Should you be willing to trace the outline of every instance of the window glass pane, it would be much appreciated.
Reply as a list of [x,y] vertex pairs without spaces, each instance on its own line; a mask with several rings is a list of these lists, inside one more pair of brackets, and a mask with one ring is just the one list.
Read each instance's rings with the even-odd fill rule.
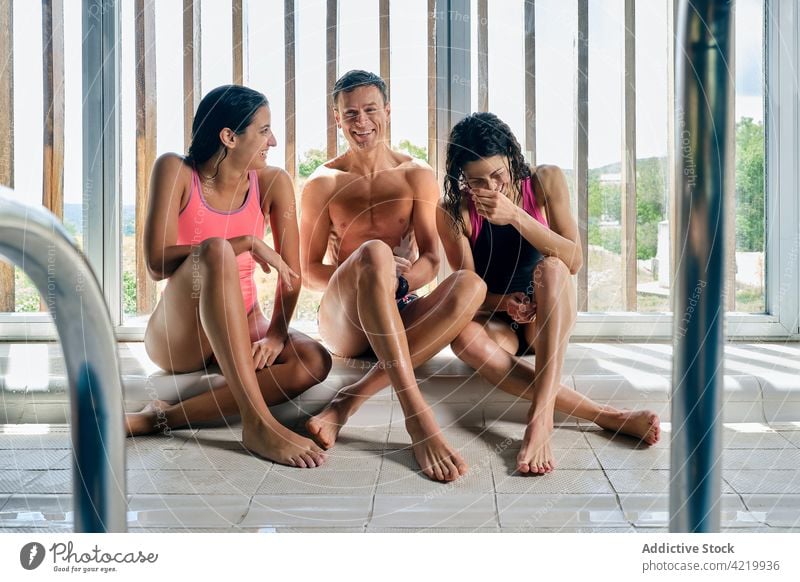
[[621,245],[622,240],[620,167],[621,155],[621,114],[622,100],[621,89],[623,34],[623,3],[619,0],[609,0],[601,3],[589,2],[589,112],[589,181],[588,270],[588,310],[597,312],[624,310],[621,282],[622,278]]
[[670,278],[669,199],[667,161],[668,135],[668,29],[667,12],[670,8],[668,0],[653,0],[646,3],[636,3],[635,17],[636,85],[636,138],[637,166],[636,175],[637,217],[636,234],[637,256],[637,311],[642,312],[671,312],[670,291]]
[[759,0],[738,0],[735,9],[735,65],[736,82],[735,105],[736,133],[736,195],[735,312],[765,313],[765,208],[764,169],[765,165],[764,98],[763,66],[764,58],[764,3]]
[[[42,3],[14,0],[13,5],[13,128],[13,196],[21,202],[35,206],[43,206],[43,140],[44,116],[42,20]],[[64,138],[63,159],[54,161],[63,164],[63,207],[51,209],[61,217],[66,229],[76,242],[79,248],[83,248],[87,217],[84,216],[84,192],[82,180],[82,44],[80,0],[65,0],[63,14],[64,38],[63,52],[71,57],[64,59],[63,86],[54,88],[64,90],[64,105],[63,136],[56,135],[55,139]],[[41,297],[31,281],[20,268],[13,268],[14,299],[13,312],[33,312],[46,311],[49,300]]]

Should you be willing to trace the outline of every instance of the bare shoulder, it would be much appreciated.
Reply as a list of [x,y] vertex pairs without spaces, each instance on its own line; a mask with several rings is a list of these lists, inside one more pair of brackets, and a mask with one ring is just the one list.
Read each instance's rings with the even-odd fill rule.
[[168,152],[158,157],[154,163],[153,172],[160,179],[169,179],[181,181],[186,180],[187,182],[191,180],[192,171],[191,167],[184,157],[176,153]]
[[294,200],[294,189],[292,180],[288,173],[282,168],[271,166],[267,166],[257,171],[258,183],[261,196],[261,208],[266,212],[274,201],[290,200]]
[[407,181],[415,190],[415,192],[420,194],[433,192],[438,200],[438,187],[436,181],[436,176],[431,166],[424,161],[407,156],[404,157],[408,158],[397,167],[403,170]]
[[303,187],[301,197],[301,203],[305,206],[309,205],[320,208],[324,207],[330,199],[336,190],[337,178],[342,175],[342,171],[334,168],[327,167],[327,164],[322,164],[308,177]]
[[555,201],[569,198],[569,191],[567,187],[565,175],[559,166],[551,164],[541,164],[535,167],[531,167],[531,174],[535,179],[536,185],[540,187],[538,193],[542,194],[546,201]]

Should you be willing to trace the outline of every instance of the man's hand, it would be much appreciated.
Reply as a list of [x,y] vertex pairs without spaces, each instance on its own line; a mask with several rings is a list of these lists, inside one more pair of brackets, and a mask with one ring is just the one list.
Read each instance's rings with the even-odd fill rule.
[[536,313],[536,306],[525,293],[519,292],[514,292],[505,296],[500,308],[507,312],[514,321],[519,324],[526,324],[532,322]]
[[273,364],[278,356],[284,349],[286,340],[268,334],[265,338],[258,340],[251,345],[251,355],[253,359],[255,370],[260,370]]
[[407,274],[410,271],[413,264],[410,260],[394,255],[396,274],[398,276]]
[[485,218],[495,225],[517,224],[519,217],[519,208],[504,194],[498,191],[475,188],[471,188],[467,190],[471,196],[477,212],[481,216]]

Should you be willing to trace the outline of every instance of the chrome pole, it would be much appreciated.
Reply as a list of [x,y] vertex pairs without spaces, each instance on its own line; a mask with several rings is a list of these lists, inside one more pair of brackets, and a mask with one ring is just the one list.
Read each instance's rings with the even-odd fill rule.
[[62,346],[70,388],[72,442],[74,451],[73,472],[73,492],[74,526],[76,532],[125,532],[126,525],[125,464],[122,393],[115,336],[101,290],[88,263],[55,217],[45,210],[26,206],[12,200],[7,188],[0,187],[0,254],[24,270],[36,286],[51,312]]
[[731,3],[712,0],[691,1],[681,0],[677,19],[675,153],[678,190],[676,203],[677,235],[675,244],[676,282],[674,289],[674,345],[670,501],[670,532],[716,532],[720,526],[721,463],[721,403],[723,387],[725,216],[726,167],[734,158],[726,136],[733,130],[732,86],[728,69],[733,23]]

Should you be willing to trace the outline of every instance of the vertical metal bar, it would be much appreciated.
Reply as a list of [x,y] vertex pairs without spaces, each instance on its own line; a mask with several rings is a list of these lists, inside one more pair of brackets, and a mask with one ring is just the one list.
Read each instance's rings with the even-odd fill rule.
[[155,2],[151,0],[135,0],[135,54],[136,112],[136,176],[135,229],[136,263],[135,268],[137,313],[148,314],[154,309],[156,301],[156,288],[154,282],[150,279],[142,250],[144,246],[144,230],[150,174],[154,164],[157,146],[157,118],[155,10]]
[[[0,0],[0,20],[7,22],[5,26],[0,27],[0,75],[0,135],[4,136],[0,148],[0,186],[14,187],[14,62],[13,39],[13,0]],[[15,312],[15,270],[13,266],[5,263],[0,263],[0,312]]]
[[427,0],[427,33],[428,49],[427,53],[428,81],[427,91],[428,103],[428,135],[427,150],[428,162],[436,172],[438,183],[442,184],[442,175],[438,157],[437,136],[437,74],[438,67],[437,62],[437,48],[436,44],[437,34],[437,0]]
[[296,153],[296,44],[295,40],[296,22],[296,0],[284,0],[284,35],[285,57],[285,109],[286,115],[285,128],[286,138],[285,155],[285,169],[294,180],[297,174]]
[[637,311],[637,263],[636,222],[637,218],[636,197],[636,95],[635,18],[634,0],[624,0],[624,27],[622,91],[623,109],[621,182],[622,206],[622,243],[621,253],[623,271],[622,286],[625,311]]
[[42,205],[63,220],[64,170],[64,119],[65,111],[64,88],[64,13],[63,0],[43,0],[42,5],[43,83],[43,179]]
[[326,103],[327,135],[327,158],[333,158],[338,155],[337,138],[337,128],[333,109],[332,94],[334,85],[337,78],[338,60],[338,0],[327,0],[326,17],[326,92],[327,96]]
[[736,288],[735,284],[736,274],[736,166],[735,96],[736,70],[735,16],[736,12],[736,2],[731,2],[730,18],[734,24],[730,28],[730,48],[726,68],[730,78],[730,82],[734,89],[730,92],[728,107],[734,120],[734,128],[725,135],[729,142],[726,147],[731,154],[734,161],[726,165],[726,188],[724,194],[726,199],[725,226],[727,239],[726,244],[725,299],[726,310],[732,312],[736,310]]
[[117,352],[117,344],[101,290],[87,262],[75,247],[61,224],[46,211],[17,203],[11,200],[4,188],[0,186],[0,254],[23,268],[46,301],[59,333],[70,387],[71,427],[74,453],[72,475],[75,532],[124,532],[126,528],[125,461],[122,394]]
[[730,93],[734,90],[726,67],[731,49],[731,4],[712,0],[680,0],[676,70],[678,118],[676,122],[677,166],[682,179],[677,200],[678,232],[676,251],[679,262],[674,297],[674,351],[670,499],[670,532],[714,532],[720,528],[721,454],[721,402],[723,387],[723,349],[725,309],[722,300],[725,282],[725,195],[729,173],[726,168],[733,160],[727,133],[734,129]]
[[525,55],[524,59],[525,73],[525,118],[526,122],[525,133],[525,148],[528,161],[531,165],[536,165],[536,84],[535,37],[535,0],[524,0],[524,47]]
[[589,265],[588,244],[588,51],[589,47],[588,30],[588,0],[577,0],[577,27],[576,50],[577,62],[575,82],[575,117],[577,121],[575,128],[575,183],[578,206],[578,224],[583,256],[583,265],[577,275],[577,302],[579,311],[588,311],[588,269]]
[[247,34],[246,25],[247,21],[246,8],[247,5],[246,0],[232,0],[232,69],[233,83],[240,85],[245,84],[245,73],[246,69],[244,60],[246,54]]
[[[380,58],[380,76],[385,81],[387,88],[387,92],[391,102],[391,73],[390,44],[390,0],[380,0],[379,9],[379,36]],[[387,125],[386,136],[388,143],[391,144],[391,120]]]
[[667,33],[668,39],[667,58],[668,116],[667,141],[667,160],[668,198],[667,202],[669,229],[669,287],[672,291],[676,273],[676,257],[674,251],[674,242],[677,238],[677,214],[676,205],[678,184],[680,179],[677,174],[675,121],[677,116],[676,107],[675,78],[675,66],[677,55],[676,48],[678,0],[667,0]]
[[194,114],[202,96],[201,83],[201,58],[202,54],[201,39],[201,0],[183,0],[183,40],[184,44],[183,59],[184,111],[184,143],[187,152],[191,141],[191,130]]
[[477,50],[478,65],[477,69],[478,77],[478,111],[485,112],[489,110],[488,87],[488,0],[477,0],[478,25],[477,32],[478,52]]

